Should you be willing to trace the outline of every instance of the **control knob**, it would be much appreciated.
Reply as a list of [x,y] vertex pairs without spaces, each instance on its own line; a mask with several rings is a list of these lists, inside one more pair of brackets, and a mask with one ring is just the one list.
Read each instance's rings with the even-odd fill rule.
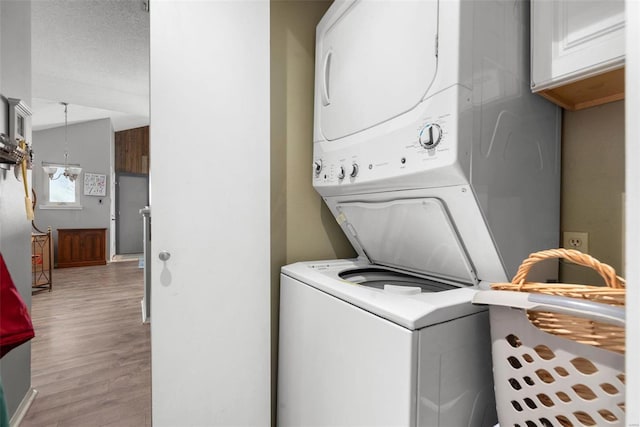
[[359,169],[359,167],[357,163],[353,163],[351,166],[351,168],[350,177],[354,178],[358,175]]
[[442,131],[439,125],[434,123],[430,123],[423,127],[419,134],[419,142],[421,146],[427,149],[431,149],[435,147],[441,140],[442,136]]
[[344,166],[340,166],[338,175],[338,179],[341,180],[345,178],[345,170]]
[[322,160],[318,159],[313,164],[313,168],[315,176],[319,176],[322,169]]

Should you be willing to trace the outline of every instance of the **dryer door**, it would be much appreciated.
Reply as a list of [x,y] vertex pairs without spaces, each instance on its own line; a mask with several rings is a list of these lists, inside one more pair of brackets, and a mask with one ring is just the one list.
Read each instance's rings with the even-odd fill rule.
[[422,1],[356,1],[342,12],[323,22],[318,27],[318,35],[316,65],[316,95],[317,99],[316,108],[320,108],[320,129],[326,139],[333,140],[358,132],[393,118],[414,108],[425,96],[435,76],[437,67],[436,44],[438,29],[438,2],[434,0]]

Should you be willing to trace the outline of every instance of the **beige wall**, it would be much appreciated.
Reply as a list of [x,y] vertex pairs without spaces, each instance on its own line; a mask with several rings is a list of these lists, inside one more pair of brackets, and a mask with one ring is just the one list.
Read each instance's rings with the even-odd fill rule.
[[275,230],[278,234],[274,246],[280,246],[279,253],[281,262],[288,263],[304,260],[312,260],[347,257],[355,254],[324,203],[312,187],[313,107],[315,49],[315,28],[331,1],[308,1],[302,2],[274,1],[271,9],[272,55],[272,199]]
[[313,113],[314,68],[315,58],[315,27],[332,1],[272,1],[271,6],[271,253],[272,277],[272,359],[275,363],[272,367],[272,392],[275,396],[276,375],[279,289],[279,272],[282,265],[304,260],[315,260],[352,257],[356,254],[322,200],[312,187]]
[[331,3],[330,1],[271,1],[271,150],[272,256],[272,276],[274,287],[277,288],[279,270],[282,265],[298,261],[339,258],[355,256],[355,253],[322,200],[312,187],[313,103],[315,48],[315,27]]
[[[614,267],[618,273],[622,272],[623,218],[622,195],[624,191],[624,158],[625,142],[624,100],[575,112],[564,111],[563,120],[562,159],[562,200],[561,231],[589,232],[589,253],[597,259]],[[586,268],[564,263],[561,267],[561,281],[569,283],[595,284],[603,282],[598,275]]]

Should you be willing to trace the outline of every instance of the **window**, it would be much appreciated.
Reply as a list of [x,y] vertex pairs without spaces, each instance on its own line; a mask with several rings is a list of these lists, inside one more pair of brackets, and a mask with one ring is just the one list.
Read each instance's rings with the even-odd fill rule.
[[80,200],[80,193],[81,179],[80,175],[74,182],[64,176],[64,165],[58,165],[52,164],[51,166],[58,168],[51,179],[45,172],[44,177],[44,187],[45,203],[39,207],[42,209],[81,209]]

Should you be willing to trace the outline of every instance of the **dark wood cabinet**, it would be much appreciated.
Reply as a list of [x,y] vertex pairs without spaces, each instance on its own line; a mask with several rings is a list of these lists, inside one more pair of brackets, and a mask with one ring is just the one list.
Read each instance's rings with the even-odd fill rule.
[[106,265],[106,228],[87,228],[85,229],[58,229],[58,242],[57,267],[59,268],[98,265]]

